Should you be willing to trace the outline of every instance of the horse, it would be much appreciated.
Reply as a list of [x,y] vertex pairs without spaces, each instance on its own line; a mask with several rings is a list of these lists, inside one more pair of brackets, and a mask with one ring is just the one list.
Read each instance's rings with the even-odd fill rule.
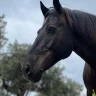
[[[91,67],[95,74],[96,72],[96,16],[89,13],[77,10],[72,10],[67,8],[63,8],[59,1],[60,0],[53,0],[53,7],[47,8],[40,0],[40,5],[42,13],[44,17],[44,21],[42,27],[38,30],[36,39],[35,40],[32,46],[28,52],[24,63],[22,69],[23,73],[25,78],[33,82],[38,82],[41,78],[43,73],[59,61],[63,59],[67,58],[71,55],[72,51],[73,51],[83,59],[83,60],[88,63],[84,65],[90,64],[88,65]],[[90,79],[89,82],[86,78],[85,72],[87,75],[86,66],[84,70],[84,79],[86,87],[90,83]],[[86,92],[88,93],[87,96],[92,96],[92,94],[90,95],[89,93],[91,92]],[[90,74],[89,70],[88,71]],[[87,89],[89,89],[88,87]],[[95,87],[96,89],[96,86]]]
[[85,63],[84,69],[83,72],[83,80],[85,85],[87,89],[87,96],[92,96],[93,90],[96,92],[96,74],[92,68],[91,68],[89,64]]

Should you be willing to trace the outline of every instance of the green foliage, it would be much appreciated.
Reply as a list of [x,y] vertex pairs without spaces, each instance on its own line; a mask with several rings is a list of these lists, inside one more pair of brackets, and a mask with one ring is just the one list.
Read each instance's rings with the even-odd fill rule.
[[1,16],[0,17],[0,49],[4,46],[7,40],[8,39],[4,36],[5,34],[5,28],[7,23],[4,21],[4,17],[6,16],[3,15]]
[[[4,21],[4,17],[6,16],[2,15],[0,17],[0,60],[2,57],[1,53],[2,55],[3,51],[1,49],[3,48],[7,41],[8,40],[5,36],[5,28],[7,23]],[[2,91],[1,89],[0,91],[0,96],[4,96],[3,92]],[[0,79],[0,83],[1,85],[1,81]],[[1,77],[1,72],[0,75]]]
[[80,96],[80,91],[82,91],[82,86],[71,79],[66,77],[63,77],[62,73],[64,69],[65,68],[61,68],[57,66],[58,67],[54,67],[48,70],[44,75],[42,79],[42,81],[41,86],[42,86],[40,90],[39,88],[39,92],[38,96]]
[[[34,91],[38,93],[37,96],[79,96],[80,94],[81,89],[82,91],[82,86],[74,81],[66,77],[63,77],[62,73],[64,69],[57,66],[53,67],[45,73],[40,82],[36,84],[31,83],[25,80],[22,76],[21,67],[24,62],[25,58],[27,52],[30,47],[30,45],[26,44],[19,44],[16,40],[14,44],[9,44],[7,50],[7,52],[2,54],[2,57],[0,63],[1,64],[0,69],[0,73],[2,74],[1,79],[3,83],[3,85],[1,87],[2,92],[0,92],[4,95],[0,95],[0,96],[10,96],[10,94],[14,94],[18,96],[23,96],[27,90],[27,92],[31,91]],[[5,88],[8,93],[9,94],[5,95],[3,91],[5,90]],[[6,85],[8,86],[5,86]]]
[[96,96],[96,94],[94,90],[95,89],[92,90],[93,92],[92,96]]
[[23,93],[23,91],[25,92],[28,87],[29,89],[29,82],[28,82],[22,78],[21,70],[21,66],[24,61],[25,57],[25,55],[27,51],[30,46],[31,45],[23,44],[18,44],[18,43],[16,40],[14,44],[9,44],[8,47],[7,53],[3,53],[2,56],[2,60],[0,62],[1,63],[0,72],[2,75],[2,80],[4,77],[4,79],[6,83],[9,87],[8,87],[7,91],[13,94],[21,94],[21,90]]

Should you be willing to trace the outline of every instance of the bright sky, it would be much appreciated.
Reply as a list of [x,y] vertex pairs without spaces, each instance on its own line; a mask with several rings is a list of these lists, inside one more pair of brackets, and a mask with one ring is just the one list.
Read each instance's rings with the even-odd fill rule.
[[[37,30],[42,26],[43,20],[43,16],[41,12],[40,7],[39,0],[0,0],[0,14],[5,14],[6,16],[5,20],[6,20],[8,24],[7,25],[6,31],[9,32],[5,35],[9,38],[9,42],[13,43],[16,38],[20,43],[28,43],[32,44],[34,41],[37,34]],[[72,53],[72,54],[68,59],[64,60],[61,61],[61,64],[64,64],[66,68],[65,72],[64,70],[64,75],[66,75],[74,80],[83,84],[82,75],[83,70],[84,62],[81,58],[74,53]],[[63,7],[67,7],[72,9],[76,9],[88,12],[94,14],[96,14],[96,0],[60,0],[61,3]],[[44,3],[47,7],[51,7],[53,6],[52,3],[54,1],[50,0],[40,0]]]

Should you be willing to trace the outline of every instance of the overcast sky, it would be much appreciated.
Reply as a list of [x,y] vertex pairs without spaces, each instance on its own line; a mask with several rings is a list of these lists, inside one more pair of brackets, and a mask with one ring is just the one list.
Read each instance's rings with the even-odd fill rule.
[[[32,44],[33,43],[35,38],[37,34],[37,30],[42,26],[43,20],[43,16],[40,9],[40,3],[39,5],[40,0],[0,0],[0,14],[5,14],[6,16],[5,20],[7,21],[6,31],[9,32],[5,35],[9,38],[9,42],[13,43],[16,38],[20,43],[28,43]],[[84,62],[81,58],[74,53],[72,53],[72,54],[68,59],[64,60],[62,60],[61,65],[64,64],[66,68],[65,72],[64,70],[64,75],[66,75],[74,80],[83,84],[82,75],[83,70]],[[71,9],[75,9],[85,11],[94,14],[96,14],[96,0],[60,0],[61,3],[63,7],[67,7]],[[50,0],[41,0],[47,7],[51,7],[53,6],[52,3],[54,1]]]

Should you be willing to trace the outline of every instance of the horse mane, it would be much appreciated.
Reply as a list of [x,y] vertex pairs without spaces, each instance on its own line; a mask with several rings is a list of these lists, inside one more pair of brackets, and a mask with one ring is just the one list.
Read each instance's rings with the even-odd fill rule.
[[[78,35],[79,37],[77,38],[82,39],[86,44],[86,42],[92,45],[94,42],[96,45],[96,16],[88,13],[76,10],[72,10],[65,8],[64,9],[64,13],[62,14],[65,14],[66,12],[67,20],[70,24],[71,22],[72,28],[73,26],[74,31],[77,37]],[[71,20],[71,21],[70,23],[70,18]]]

